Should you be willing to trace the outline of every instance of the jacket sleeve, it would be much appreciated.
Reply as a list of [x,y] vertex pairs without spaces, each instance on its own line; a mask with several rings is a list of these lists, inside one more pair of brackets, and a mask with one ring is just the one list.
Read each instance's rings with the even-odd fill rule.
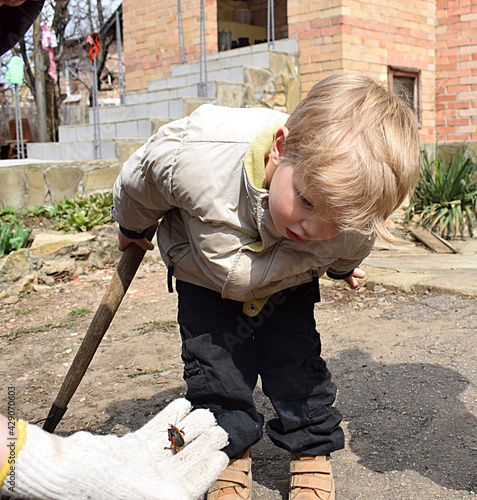
[[166,124],[126,161],[116,182],[113,189],[114,205],[112,209],[112,216],[122,228],[139,233],[143,231],[160,219],[172,208],[178,205],[172,191],[173,177],[182,143],[183,131],[187,118]]
[[357,268],[370,253],[374,245],[375,237],[371,236],[372,237],[365,237],[365,241],[360,245],[350,245],[356,249],[347,256],[344,256],[334,261],[329,267],[326,273],[331,279],[345,279],[352,275],[353,271]]

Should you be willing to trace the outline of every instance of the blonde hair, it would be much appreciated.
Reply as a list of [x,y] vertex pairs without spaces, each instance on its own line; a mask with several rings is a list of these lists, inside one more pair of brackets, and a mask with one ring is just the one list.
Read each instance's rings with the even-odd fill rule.
[[391,234],[385,220],[400,206],[415,184],[419,174],[420,148],[417,122],[413,110],[383,84],[368,76],[356,73],[331,76],[321,81],[312,88],[304,100],[300,103],[286,122],[289,132],[285,141],[282,160],[291,163],[303,177],[303,196],[314,203],[318,214],[322,205],[328,206],[337,217],[332,222],[337,223],[341,230],[349,230],[367,234],[376,233],[388,242],[396,242],[400,240]]

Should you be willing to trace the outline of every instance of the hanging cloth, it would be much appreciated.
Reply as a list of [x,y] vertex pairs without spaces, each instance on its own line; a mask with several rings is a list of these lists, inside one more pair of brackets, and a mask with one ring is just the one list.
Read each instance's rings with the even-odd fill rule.
[[56,38],[48,27],[46,21],[41,22],[42,36],[42,46],[46,51],[48,55],[49,59],[49,66],[48,73],[55,83],[57,82],[56,65],[54,54],[54,48],[57,45]]
[[24,62],[22,58],[18,56],[12,56],[8,63],[7,70],[7,74],[6,76],[7,80],[14,84],[22,85],[23,81],[24,67]]
[[86,42],[90,44],[90,47],[88,52],[88,56],[91,61],[93,61],[96,55],[96,58],[100,50],[100,44],[99,37],[98,33],[92,33],[94,34],[88,36],[86,40]]

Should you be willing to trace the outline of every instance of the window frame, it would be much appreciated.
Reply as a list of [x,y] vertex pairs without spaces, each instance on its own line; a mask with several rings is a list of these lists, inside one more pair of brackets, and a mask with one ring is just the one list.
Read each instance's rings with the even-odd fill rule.
[[399,66],[389,65],[388,68],[388,85],[391,90],[395,89],[394,88],[394,79],[396,76],[399,77],[412,78],[414,81],[414,109],[420,128],[422,125],[422,111],[421,88],[421,70]]

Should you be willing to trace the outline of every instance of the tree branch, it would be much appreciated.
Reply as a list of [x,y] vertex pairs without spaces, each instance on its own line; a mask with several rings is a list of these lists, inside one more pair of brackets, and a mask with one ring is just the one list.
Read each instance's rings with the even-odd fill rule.
[[[32,94],[36,99],[35,86],[35,77],[33,72],[31,66],[30,62],[27,56],[25,37],[22,37],[19,42],[19,46],[20,48],[19,53],[23,59],[24,65],[24,69],[25,83],[28,87],[32,93]],[[12,51],[16,55],[18,55],[18,52],[15,47]]]

